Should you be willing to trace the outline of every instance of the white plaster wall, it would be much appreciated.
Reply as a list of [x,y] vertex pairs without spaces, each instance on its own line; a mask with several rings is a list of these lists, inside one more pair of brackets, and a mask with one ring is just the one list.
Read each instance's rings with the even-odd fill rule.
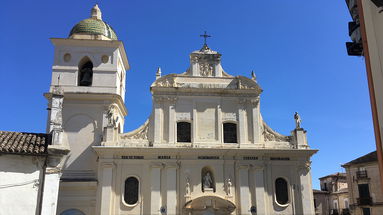
[[41,172],[44,161],[43,157],[38,158],[34,156],[8,155],[3,154],[0,157],[0,214],[9,215],[28,215],[33,214],[37,211],[38,201],[39,183],[41,183]]

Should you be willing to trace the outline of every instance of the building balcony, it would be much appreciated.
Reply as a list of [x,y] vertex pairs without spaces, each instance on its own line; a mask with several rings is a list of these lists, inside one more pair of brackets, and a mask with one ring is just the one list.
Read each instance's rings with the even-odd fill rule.
[[357,179],[367,179],[368,178],[367,171],[365,170],[360,170],[356,172],[356,175]]
[[350,209],[346,208],[344,208],[343,210],[342,208],[342,212],[341,215],[350,215],[351,213],[350,214]]
[[331,209],[330,215],[339,215],[338,209]]
[[358,205],[362,206],[365,205],[372,205],[372,198],[370,197],[360,197],[362,198],[357,198],[357,201]]

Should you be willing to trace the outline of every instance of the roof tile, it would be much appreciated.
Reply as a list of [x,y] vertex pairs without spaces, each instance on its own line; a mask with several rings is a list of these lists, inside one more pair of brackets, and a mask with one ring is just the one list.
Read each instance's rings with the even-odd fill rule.
[[36,155],[40,154],[44,154],[47,152],[47,148],[50,138],[50,134],[36,133],[16,132],[4,131],[0,131],[0,153],[26,154],[32,154]]

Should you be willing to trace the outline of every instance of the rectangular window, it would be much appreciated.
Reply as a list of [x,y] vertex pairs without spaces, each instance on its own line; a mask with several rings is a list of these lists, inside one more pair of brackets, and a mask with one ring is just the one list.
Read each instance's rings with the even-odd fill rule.
[[185,142],[190,143],[191,141],[191,123],[185,122],[177,122],[177,142]]
[[223,125],[223,129],[224,143],[237,143],[237,125],[234,123],[224,123]]
[[361,198],[368,198],[370,197],[369,186],[368,184],[358,184],[359,196]]
[[371,213],[370,212],[370,208],[362,208],[363,215],[370,215]]

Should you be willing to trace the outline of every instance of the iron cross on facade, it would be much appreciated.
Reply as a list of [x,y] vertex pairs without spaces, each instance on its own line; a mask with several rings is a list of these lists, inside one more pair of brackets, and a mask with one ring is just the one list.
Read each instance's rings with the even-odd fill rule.
[[207,35],[207,34],[206,30],[203,35],[200,35],[200,37],[204,37],[204,45],[207,45],[207,38],[210,37],[211,37],[211,35]]

